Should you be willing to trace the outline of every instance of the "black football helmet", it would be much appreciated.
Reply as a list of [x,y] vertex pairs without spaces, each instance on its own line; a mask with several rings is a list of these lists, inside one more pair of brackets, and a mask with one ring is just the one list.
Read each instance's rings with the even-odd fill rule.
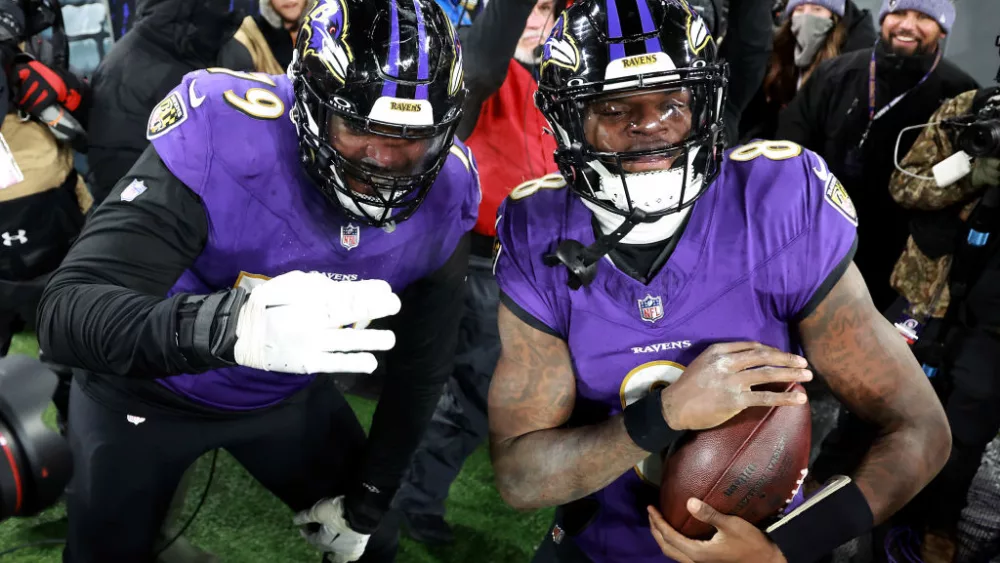
[[[684,0],[578,0],[561,15],[543,47],[536,104],[552,126],[558,145],[555,160],[572,189],[600,214],[608,212],[648,224],[692,206],[718,174],[724,147],[722,117],[729,69],[717,58],[717,47],[702,18]],[[690,132],[679,142],[623,152],[605,151],[594,146],[584,134],[589,108],[608,100],[653,92],[683,93],[685,118],[690,117]],[[674,158],[667,173],[651,179],[649,173],[628,174],[622,166],[627,161],[651,160]]]
[[298,129],[301,157],[306,170],[324,194],[351,217],[378,227],[407,219],[422,202],[449,154],[465,95],[461,49],[454,27],[433,0],[318,0],[305,15],[288,72],[293,84],[296,99],[291,118]]

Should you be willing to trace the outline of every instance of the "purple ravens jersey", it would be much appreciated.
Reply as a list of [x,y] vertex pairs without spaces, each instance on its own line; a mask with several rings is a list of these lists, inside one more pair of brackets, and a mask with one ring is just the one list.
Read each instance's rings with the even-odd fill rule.
[[[457,141],[421,207],[406,221],[379,229],[348,219],[314,187],[301,168],[295,127],[288,114],[294,99],[291,82],[286,76],[213,69],[188,74],[152,113],[147,134],[168,169],[202,198],[210,233],[199,258],[178,280],[169,293],[205,294],[239,285],[249,288],[268,279],[293,270],[320,272],[337,281],[383,279],[397,292],[442,267],[457,248],[458,242],[475,224],[480,196],[477,172],[470,152]],[[182,375],[161,379],[160,383],[180,395],[209,406],[237,410],[258,408],[274,404],[308,385],[312,377],[233,367],[192,375]]]
[[[505,298],[568,343],[576,378],[577,408],[613,416],[658,385],[670,385],[709,344],[730,341],[757,341],[790,352],[798,351],[792,326],[849,266],[856,243],[856,213],[843,187],[818,156],[791,143],[755,142],[727,154],[720,174],[692,209],[689,221],[668,261],[647,285],[619,271],[607,256],[599,261],[594,282],[575,291],[569,288],[567,268],[545,266],[543,259],[561,240],[574,239],[588,246],[595,241],[591,213],[561,179],[553,176],[517,187],[499,211],[495,274]],[[661,466],[658,456],[652,456],[594,495],[601,507],[595,521],[575,539],[580,548],[597,563],[665,561],[650,532],[645,507],[657,503]]]

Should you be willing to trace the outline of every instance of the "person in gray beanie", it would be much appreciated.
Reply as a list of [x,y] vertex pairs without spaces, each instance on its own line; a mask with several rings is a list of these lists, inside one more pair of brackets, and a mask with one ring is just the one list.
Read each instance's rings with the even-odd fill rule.
[[[973,78],[942,56],[941,43],[955,19],[955,9],[949,0],[886,0],[879,14],[880,34],[875,47],[845,54],[820,64],[809,79],[779,116],[775,138],[793,141],[817,152],[827,160],[831,171],[842,181],[858,211],[860,244],[855,260],[865,279],[877,307],[885,311],[899,296],[889,283],[892,268],[906,241],[909,219],[920,211],[903,209],[893,201],[888,191],[889,178],[894,169],[894,154],[897,138],[905,127],[924,124],[944,100],[979,87]],[[920,131],[906,130],[899,141],[899,155],[905,155]]]
[[[821,64],[780,115],[775,138],[795,142],[818,153],[827,161],[829,173],[839,179],[855,205],[858,222],[858,248],[854,261],[864,278],[876,308],[886,313],[899,307],[900,294],[889,284],[894,264],[903,251],[912,223],[925,222],[936,212],[903,208],[892,199],[888,182],[895,168],[897,150],[900,159],[908,153],[922,128],[945,100],[979,87],[975,79],[943,56],[941,43],[955,20],[955,7],[947,0],[887,0],[879,15],[880,32],[877,44],[872,48],[847,53]],[[865,435],[867,427],[856,415],[842,410],[835,431],[826,439],[812,467],[812,478],[821,483],[832,475],[852,472],[871,437]],[[876,549],[883,550],[880,537],[888,528],[876,530]],[[885,560],[883,552],[876,560]]]
[[883,29],[883,39],[895,54],[904,56],[935,53],[938,48],[938,43],[950,32],[956,16],[955,7],[951,0],[884,0],[879,16],[879,22]]
[[772,138],[777,126],[779,112],[790,102],[822,62],[836,57],[843,53],[873,47],[877,38],[872,15],[866,10],[861,10],[850,0],[790,0],[784,8],[782,22],[775,32],[773,45],[763,83],[740,122],[740,139],[745,141],[755,138]]

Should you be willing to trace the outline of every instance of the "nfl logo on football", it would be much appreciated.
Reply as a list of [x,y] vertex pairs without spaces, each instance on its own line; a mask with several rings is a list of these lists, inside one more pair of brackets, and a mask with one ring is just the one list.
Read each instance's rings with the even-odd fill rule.
[[660,319],[664,316],[664,312],[662,304],[662,300],[660,296],[654,297],[648,294],[642,299],[638,300],[638,304],[642,320],[652,323]]
[[341,238],[340,240],[341,244],[345,249],[350,250],[358,246],[360,235],[360,228],[349,223],[349,225],[341,227]]

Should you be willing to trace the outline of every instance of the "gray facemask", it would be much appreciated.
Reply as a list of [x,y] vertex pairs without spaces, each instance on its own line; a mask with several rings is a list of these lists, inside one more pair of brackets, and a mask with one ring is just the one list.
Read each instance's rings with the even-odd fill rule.
[[793,14],[791,29],[796,38],[796,46],[794,52],[794,64],[800,68],[808,68],[812,63],[816,55],[825,42],[828,35],[834,24],[832,19],[811,14]]

